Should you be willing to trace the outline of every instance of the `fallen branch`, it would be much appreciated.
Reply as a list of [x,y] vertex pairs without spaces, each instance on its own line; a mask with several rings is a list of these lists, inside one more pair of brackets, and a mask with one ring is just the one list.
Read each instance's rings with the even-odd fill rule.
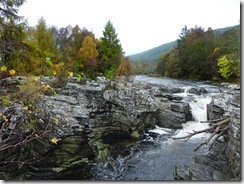
[[221,118],[212,120],[202,121],[199,122],[203,123],[210,123],[211,124],[219,122],[225,120],[227,118]]
[[[173,140],[178,139],[187,139],[184,141],[187,141],[192,137],[198,134],[206,132],[213,131],[213,132],[206,141],[202,142],[199,146],[194,149],[194,153],[201,147],[204,145],[208,145],[209,143],[209,147],[208,150],[212,150],[211,149],[213,145],[218,139],[218,138],[231,126],[227,124],[231,121],[231,119],[230,117],[227,118],[223,118],[214,120],[206,121],[202,122],[204,123],[209,122],[210,127],[202,130],[196,131],[194,129],[192,133],[188,133],[188,135],[180,137],[172,137]],[[219,134],[215,137],[213,137],[217,134]],[[213,141],[210,143],[211,139]]]

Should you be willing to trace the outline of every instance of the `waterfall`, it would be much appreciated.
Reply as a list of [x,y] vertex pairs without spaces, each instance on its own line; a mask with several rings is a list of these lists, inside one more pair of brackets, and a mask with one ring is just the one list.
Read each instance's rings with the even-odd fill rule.
[[[207,103],[208,105],[211,101],[212,97],[211,96],[207,96],[199,95],[201,96],[195,95],[193,95],[193,97],[191,101],[189,103],[192,114],[195,121],[189,121],[184,124],[182,124],[183,128],[180,130],[178,130],[176,136],[173,137],[181,137],[187,135],[192,132],[194,131],[192,130],[196,131],[205,129],[209,127],[208,123],[202,123],[199,121],[206,121],[207,119]],[[203,133],[196,135],[191,138],[192,139],[196,138],[200,138],[204,137],[209,133]]]

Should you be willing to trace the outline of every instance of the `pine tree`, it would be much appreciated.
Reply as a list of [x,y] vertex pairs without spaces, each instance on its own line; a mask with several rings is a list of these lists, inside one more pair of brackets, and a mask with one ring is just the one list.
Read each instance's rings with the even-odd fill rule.
[[[23,58],[26,52],[29,48],[27,47],[29,46],[22,42],[25,36],[24,31],[25,27],[25,23],[19,15],[18,17],[18,8],[26,1],[24,0],[0,0],[0,65],[4,65],[11,66],[14,61],[23,59]],[[18,58],[15,57],[20,57]]]
[[101,41],[99,51],[99,58],[101,62],[101,63],[106,76],[106,72],[113,71],[117,71],[117,70],[119,66],[121,57],[123,53],[122,48],[122,44],[121,46],[120,41],[111,21],[108,21],[103,32],[103,36],[101,39]]

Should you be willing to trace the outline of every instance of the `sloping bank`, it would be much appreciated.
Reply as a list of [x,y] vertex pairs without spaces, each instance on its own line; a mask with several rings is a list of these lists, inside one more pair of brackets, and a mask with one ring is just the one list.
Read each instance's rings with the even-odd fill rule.
[[[92,164],[98,162],[103,162],[109,154],[110,145],[116,141],[140,139],[143,131],[148,128],[152,128],[156,125],[169,128],[181,128],[183,123],[192,120],[192,116],[189,107],[188,103],[180,101],[180,97],[173,94],[183,89],[170,89],[166,87],[153,86],[136,83],[131,80],[122,79],[117,81],[108,81],[104,78],[98,77],[96,81],[78,82],[76,78],[70,78],[66,86],[62,88],[56,88],[57,95],[46,95],[37,101],[35,115],[45,123],[38,123],[35,128],[41,130],[48,132],[45,136],[35,135],[36,138],[24,144],[19,145],[15,140],[20,140],[18,132],[22,131],[22,140],[28,140],[33,129],[33,126],[25,126],[31,123],[26,121],[25,109],[23,111],[23,104],[19,103],[6,111],[5,115],[9,121],[7,128],[1,129],[1,148],[7,148],[0,152],[1,159],[0,166],[0,178],[6,180],[45,179],[90,179],[89,170]],[[232,172],[238,178],[240,171],[236,157],[239,153],[238,143],[240,143],[240,129],[238,129],[238,118],[237,118],[227,135],[227,148],[226,155],[230,162]],[[18,85],[23,78],[17,77],[14,79],[3,79],[1,83],[9,82],[13,85]],[[213,107],[222,107],[213,100]],[[56,125],[51,128],[51,120],[55,121]],[[78,171],[80,173],[79,177],[73,173]],[[1,126],[3,127],[4,120],[2,117]],[[205,92],[199,88],[198,93]],[[16,146],[8,148],[9,145],[16,145]]]

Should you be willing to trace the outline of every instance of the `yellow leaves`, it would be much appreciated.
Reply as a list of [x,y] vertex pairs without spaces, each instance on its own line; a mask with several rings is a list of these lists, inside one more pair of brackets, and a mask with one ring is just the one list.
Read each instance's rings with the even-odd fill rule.
[[221,75],[223,77],[227,79],[232,75],[233,71],[231,69],[231,65],[233,62],[231,59],[227,58],[227,55],[226,55],[222,56],[222,57],[218,59],[219,72]]
[[[9,74],[11,77],[15,76],[16,72],[15,70],[11,69],[10,71],[9,69]],[[5,72],[7,69],[7,67],[3,65],[0,69],[1,72]]]
[[9,69],[9,74],[11,77],[15,76],[16,72],[15,70],[11,69],[10,71]]
[[68,76],[73,77],[73,72],[69,72],[68,70]]
[[44,90],[47,90],[51,88],[49,85],[44,85]]
[[57,124],[59,121],[57,118],[52,118],[53,121]]
[[52,73],[55,77],[57,75],[57,71],[53,70],[55,71],[52,71]]
[[0,117],[4,119],[5,122],[8,122],[8,120],[6,116],[4,114],[0,113]]
[[24,106],[23,109],[24,110],[28,111],[26,110],[28,110],[28,106]]
[[28,109],[30,108],[28,106],[24,106],[22,109],[28,112],[26,113],[29,115],[33,114],[32,113],[32,111]]
[[38,120],[42,123],[43,123],[45,122],[41,119]]
[[51,140],[51,142],[57,145],[58,139],[55,137],[54,136]]
[[86,36],[83,42],[82,41],[82,46],[79,51],[80,56],[85,60],[97,59],[95,58],[97,58],[99,54],[96,48],[96,44],[91,36]]
[[6,71],[7,69],[7,67],[6,66],[2,66],[0,70],[2,71]]
[[220,52],[220,48],[216,47],[213,52],[216,53],[216,52]]
[[37,82],[39,79],[39,77],[38,76],[34,76],[33,79],[33,81]]
[[45,91],[48,90],[50,90],[54,93],[52,94],[56,94],[56,93],[53,88],[48,85],[45,85],[43,86]]

